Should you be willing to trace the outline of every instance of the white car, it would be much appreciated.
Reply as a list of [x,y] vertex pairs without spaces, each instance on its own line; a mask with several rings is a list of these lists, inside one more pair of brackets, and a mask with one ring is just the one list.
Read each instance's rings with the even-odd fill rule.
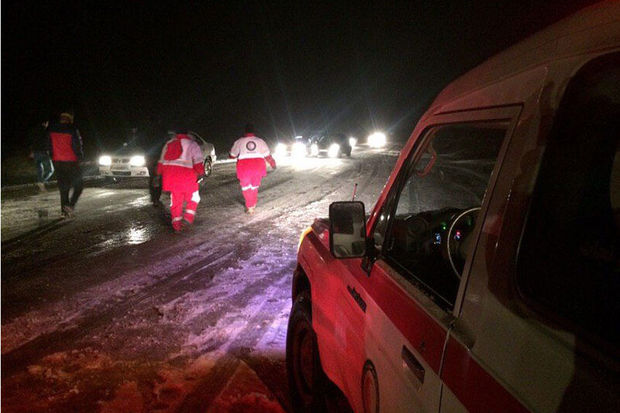
[[[162,147],[166,143],[164,141],[154,144],[138,144],[125,142],[119,150],[113,153],[105,153],[100,156],[98,161],[100,175],[115,179],[149,177],[149,166],[154,168],[160,156]],[[205,174],[208,176],[212,173],[213,164],[216,160],[216,155],[214,145],[206,141],[197,133],[190,131],[189,133],[201,148],[204,159]]]

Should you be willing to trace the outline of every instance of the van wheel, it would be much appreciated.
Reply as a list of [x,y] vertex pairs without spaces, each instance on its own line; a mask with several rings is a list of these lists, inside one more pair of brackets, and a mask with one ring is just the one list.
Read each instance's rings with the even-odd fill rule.
[[286,347],[286,362],[289,385],[294,411],[299,412],[314,412],[326,410],[324,390],[327,379],[321,367],[316,336],[311,323],[311,307],[309,291],[302,291],[294,302],[289,320]]

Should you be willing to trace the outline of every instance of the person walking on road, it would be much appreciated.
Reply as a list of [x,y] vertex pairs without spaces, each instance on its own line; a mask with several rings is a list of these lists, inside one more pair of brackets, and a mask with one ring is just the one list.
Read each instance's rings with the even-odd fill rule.
[[50,125],[47,132],[48,140],[48,146],[54,165],[56,172],[61,201],[61,213],[63,217],[70,218],[74,217],[74,212],[75,206],[83,189],[83,182],[82,173],[79,162],[83,160],[83,154],[82,139],[78,130],[73,124],[74,117],[72,112],[64,112],[60,114],[59,121]]
[[197,206],[200,201],[198,180],[204,173],[203,155],[197,142],[184,130],[177,130],[175,136],[164,145],[158,165],[157,173],[162,176],[162,190],[170,192],[171,202],[170,210],[173,230],[178,233],[184,228],[184,223],[190,225],[194,222]]
[[54,172],[52,161],[49,155],[47,137],[47,129],[49,125],[49,121],[45,121],[29,132],[30,152],[29,157],[34,160],[37,173],[37,184],[41,191],[46,191],[45,183],[50,179]]
[[255,135],[253,125],[248,123],[246,126],[244,136],[235,141],[230,151],[230,158],[237,158],[236,166],[237,176],[240,182],[242,193],[245,199],[246,213],[253,214],[257,203],[258,193],[262,177],[266,176],[266,162],[269,163],[272,169],[276,169],[276,164],[265,141]]

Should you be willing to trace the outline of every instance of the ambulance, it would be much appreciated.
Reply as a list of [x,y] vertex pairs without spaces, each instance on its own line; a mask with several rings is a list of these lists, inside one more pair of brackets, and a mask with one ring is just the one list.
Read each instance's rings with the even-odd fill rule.
[[295,411],[339,411],[339,396],[354,412],[620,412],[620,240],[620,1],[609,1],[593,5],[502,52],[448,85],[437,97],[415,127],[377,201],[369,210],[360,202],[335,202],[329,207],[329,219],[317,219],[302,236],[292,287],[292,305],[287,334],[287,372]]

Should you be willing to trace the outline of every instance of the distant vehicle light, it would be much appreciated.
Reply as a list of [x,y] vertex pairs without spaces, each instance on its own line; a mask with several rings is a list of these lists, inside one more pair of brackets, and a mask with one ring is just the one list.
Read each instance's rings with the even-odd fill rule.
[[134,156],[132,156],[130,160],[130,165],[133,166],[144,166],[145,164],[145,160],[144,156],[138,155]]
[[104,155],[99,158],[99,165],[104,166],[110,166],[112,162],[112,160],[110,156]]
[[380,132],[375,132],[368,137],[368,145],[373,148],[380,148],[385,146],[386,144],[386,136],[384,133]]
[[313,156],[318,156],[319,153],[319,149],[317,144],[315,143],[313,143],[310,148],[310,155]]
[[353,137],[350,137],[349,140],[349,144],[352,148],[356,148],[355,147],[357,143],[357,138]]
[[307,154],[307,150],[306,145],[305,145],[301,142],[297,142],[293,144],[291,151],[291,156],[295,157],[296,158],[302,158],[306,156]]
[[340,151],[340,145],[336,143],[333,143],[328,149],[328,157],[334,158],[338,156]]
[[287,152],[287,146],[283,143],[278,143],[276,146],[274,154],[281,157],[284,156],[286,156]]

